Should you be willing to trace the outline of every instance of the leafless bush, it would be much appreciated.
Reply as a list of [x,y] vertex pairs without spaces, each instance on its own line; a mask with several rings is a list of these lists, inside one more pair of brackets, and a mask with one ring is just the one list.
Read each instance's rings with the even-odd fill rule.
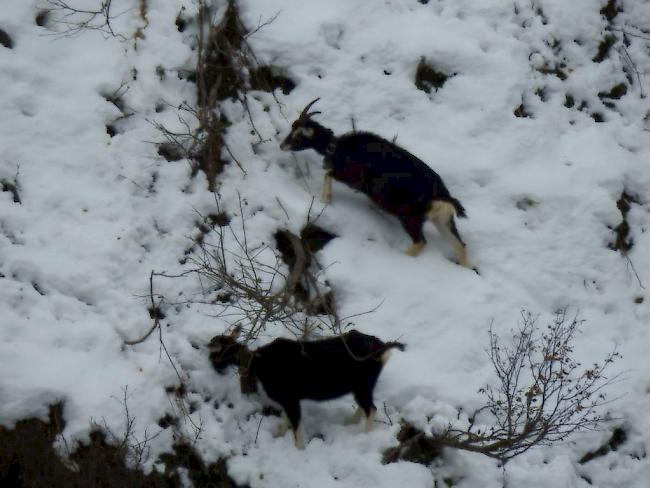
[[245,28],[240,18],[236,0],[228,0],[225,12],[217,22],[214,18],[215,9],[205,1],[201,0],[198,8],[197,61],[195,72],[189,75],[195,79],[197,87],[197,102],[195,107],[183,102],[178,108],[179,120],[183,129],[179,131],[172,131],[160,124],[155,124],[166,139],[164,151],[180,155],[190,161],[193,174],[201,170],[206,176],[209,191],[214,191],[216,178],[226,163],[224,152],[245,172],[242,166],[224,140],[224,133],[229,123],[218,107],[218,103],[229,98],[238,100],[242,105],[253,133],[258,138],[253,147],[268,141],[260,134],[250,110],[248,92],[252,89],[265,89],[273,94],[273,86],[276,82],[283,86],[290,86],[290,81],[273,75],[269,68],[260,65],[248,41],[250,36],[273,21],[273,17],[250,31]]
[[[241,198],[239,202],[242,217],[240,228],[236,229],[229,223],[223,226],[211,224],[212,244],[203,239],[196,240],[194,251],[186,261],[191,268],[190,272],[198,276],[205,290],[217,290],[211,302],[218,310],[216,315],[227,320],[235,326],[242,328],[245,340],[253,340],[271,323],[279,324],[298,337],[305,338],[317,332],[340,333],[341,323],[332,295],[325,284],[320,282],[312,267],[313,259],[309,248],[301,237],[285,230],[281,233],[284,244],[290,247],[292,258],[290,263],[285,264],[279,251],[267,244],[254,248],[250,247]],[[225,241],[231,242],[233,246],[227,246]]]
[[[184,442],[190,442],[189,436],[195,441],[200,437],[203,429],[202,418],[197,423],[191,416],[193,406],[187,399],[187,375],[179,368],[169,352],[163,337],[163,329],[160,322],[166,317],[162,310],[162,305],[165,297],[159,294],[154,293],[154,276],[168,276],[163,273],[156,273],[152,271],[149,277],[149,294],[147,298],[151,301],[147,311],[154,324],[141,338],[123,341],[125,346],[134,346],[145,341],[157,330],[161,356],[164,354],[179,380],[178,387],[167,388],[168,397],[171,409],[175,412],[174,418],[181,418],[191,433],[191,437],[178,428],[176,430],[176,436]],[[128,410],[126,391],[124,391],[124,405],[127,421],[127,433],[130,421]],[[175,423],[175,427],[180,427]]]
[[620,355],[615,351],[608,354],[603,361],[584,368],[572,357],[574,349],[573,342],[583,322],[576,317],[570,319],[564,309],[556,313],[553,322],[541,331],[536,323],[536,317],[527,312],[522,313],[522,320],[510,344],[505,344],[491,329],[489,355],[497,377],[496,386],[488,385],[479,390],[486,398],[486,404],[472,413],[463,429],[450,424],[444,431],[428,436],[422,432],[412,433],[402,445],[386,455],[388,462],[398,459],[400,452],[407,452],[415,445],[424,443],[433,452],[439,452],[440,447],[451,447],[480,453],[505,461],[525,452],[536,445],[550,445],[561,441],[577,431],[599,428],[607,419],[599,408],[608,403],[605,391],[621,375],[606,376],[606,370]]
[[[148,312],[153,324],[143,336],[134,340],[124,340],[125,346],[133,346],[144,342],[157,330],[161,352],[169,361],[179,380],[173,407],[191,426],[198,437],[202,426],[195,424],[190,415],[191,407],[184,398],[187,382],[184,373],[176,364],[165,344],[162,324],[167,308],[183,305],[207,305],[214,311],[212,315],[225,321],[242,332],[242,339],[247,342],[254,340],[271,324],[283,328],[298,338],[305,339],[321,335],[339,335],[345,330],[345,321],[375,310],[340,318],[334,296],[327,283],[319,279],[317,271],[322,268],[312,253],[333,237],[309,221],[300,236],[286,230],[278,231],[276,235],[287,248],[281,250],[264,243],[253,248],[249,242],[243,202],[239,197],[240,224],[235,228],[226,213],[221,211],[219,196],[215,195],[216,213],[201,217],[198,235],[194,237],[192,246],[187,250],[184,262],[188,269],[180,274],[151,272],[149,278],[149,294],[142,297],[149,301]],[[179,301],[154,292],[154,279],[178,279],[197,276],[202,289],[200,295]]]
[[64,27],[63,31],[55,34],[64,37],[73,37],[78,35],[87,30],[92,30],[97,31],[105,35],[117,38],[121,40],[126,40],[125,36],[115,31],[110,23],[122,13],[115,14],[112,9],[113,5],[113,0],[101,0],[95,9],[80,9],[75,7],[65,0],[45,0],[45,9],[54,15],[54,21],[58,24]]
[[129,410],[128,401],[128,385],[122,389],[122,398],[113,397],[113,399],[119,402],[122,406],[124,413],[124,432],[120,434],[116,434],[108,425],[105,420],[100,424],[93,422],[93,431],[101,431],[104,435],[108,443],[120,452],[120,458],[128,462],[131,469],[142,469],[144,463],[148,460],[150,453],[150,442],[160,434],[162,430],[150,436],[146,428],[143,438],[139,439],[135,433],[136,420]]

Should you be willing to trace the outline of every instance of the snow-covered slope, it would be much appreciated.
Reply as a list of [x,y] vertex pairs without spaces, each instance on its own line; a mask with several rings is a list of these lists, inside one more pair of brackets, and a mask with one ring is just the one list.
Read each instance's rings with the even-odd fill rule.
[[[277,228],[300,229],[322,184],[321,158],[313,152],[291,154],[280,151],[279,142],[305,103],[320,96],[318,120],[339,134],[355,127],[392,139],[433,166],[470,216],[458,224],[480,276],[451,262],[451,251],[431,227],[424,229],[430,245],[415,259],[402,254],[410,242],[394,218],[378,212],[366,198],[335,182],[332,203],[324,209],[316,200],[312,213],[323,212],[318,223],[340,236],[318,254],[344,317],[380,307],[354,319],[355,328],[385,339],[399,338],[410,346],[405,353],[394,353],[377,384],[376,401],[381,406],[375,431],[367,435],[341,421],[354,408],[351,397],[321,404],[305,402],[304,426],[309,442],[306,451],[295,451],[291,437],[273,438],[276,418],[261,418],[257,399],[242,397],[236,376],[219,377],[210,369],[204,343],[229,325],[206,306],[169,307],[162,332],[167,350],[192,388],[193,422],[203,425],[196,446],[208,461],[227,454],[231,476],[252,486],[425,487],[451,477],[458,486],[647,486],[650,468],[644,454],[650,441],[648,328],[650,309],[643,284],[650,279],[648,192],[650,147],[644,120],[650,105],[645,97],[650,7],[643,2],[617,2],[624,9],[609,22],[600,12],[605,2],[575,1],[360,0],[239,0],[241,16],[250,29],[280,14],[248,39],[261,62],[283,69],[298,85],[289,95],[251,92],[248,104],[264,143],[255,146],[249,119],[238,102],[225,102],[221,108],[232,123],[227,136],[229,147],[247,173],[231,163],[219,178],[219,202],[237,228],[245,217],[250,247],[269,242]],[[138,435],[157,430],[156,420],[180,407],[165,387],[177,385],[177,376],[155,337],[131,348],[122,342],[143,335],[152,324],[147,312],[150,270],[179,273],[199,214],[214,212],[217,206],[201,173],[192,178],[188,163],[163,161],[152,142],[162,140],[151,121],[178,128],[176,105],[196,100],[195,87],[176,75],[195,63],[191,34],[178,32],[174,21],[182,6],[190,18],[197,5],[183,0],[148,0],[147,26],[138,16],[138,0],[122,0],[113,26],[131,40],[123,41],[88,31],[74,37],[51,37],[61,25],[36,26],[37,3],[13,0],[0,11],[0,27],[13,37],[14,49],[0,48],[0,179],[17,184],[21,202],[15,203],[11,192],[0,192],[0,311],[0,422],[5,425],[30,415],[43,415],[51,402],[65,400],[66,439],[83,438],[97,418],[118,432],[123,428],[122,390],[128,387],[129,410],[137,418]],[[616,346],[623,357],[614,366],[626,379],[611,386],[609,412],[628,432],[628,442],[606,457],[580,466],[576,460],[608,439],[609,432],[584,433],[557,447],[535,449],[509,462],[505,473],[490,458],[450,450],[432,469],[413,463],[380,464],[382,450],[394,445],[400,417],[421,426],[454,420],[459,408],[468,411],[480,405],[479,387],[496,379],[486,352],[489,327],[506,337],[524,308],[540,316],[542,324],[565,306],[586,320],[574,354],[584,365],[600,360]],[[634,245],[627,260],[608,248],[622,215],[615,205],[624,190],[637,199],[627,216]],[[413,84],[420,59],[451,76],[439,90],[426,94]],[[195,296],[200,284],[187,278],[157,281],[157,294]],[[608,26],[630,43],[618,45],[600,62],[595,61]],[[152,459],[172,443],[171,428],[152,439]],[[620,100],[601,95],[624,82],[628,91]],[[108,100],[118,92],[126,105],[120,109]],[[131,39],[137,27],[143,27],[144,38]],[[280,333],[270,328],[261,343]],[[113,138],[105,130],[109,123],[118,131]]]

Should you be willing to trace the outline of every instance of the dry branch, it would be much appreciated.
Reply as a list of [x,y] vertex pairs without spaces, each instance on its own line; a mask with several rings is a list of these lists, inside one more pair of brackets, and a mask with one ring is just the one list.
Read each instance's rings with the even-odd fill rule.
[[111,9],[112,7],[112,0],[102,0],[95,9],[80,9],[73,7],[64,0],[46,0],[47,5],[46,10],[55,13],[55,22],[64,27],[64,31],[53,34],[56,36],[65,37],[74,37],[88,30],[93,30],[109,36],[117,38],[123,41],[128,40],[124,35],[115,32],[111,23],[116,18],[125,12],[114,14]]
[[569,318],[564,310],[557,312],[552,323],[540,332],[535,317],[525,311],[518,329],[514,332],[512,342],[507,345],[490,329],[490,344],[488,353],[496,374],[496,385],[488,385],[480,389],[487,402],[472,414],[463,428],[450,424],[445,430],[428,435],[407,425],[402,444],[384,455],[387,463],[401,458],[408,453],[429,451],[437,455],[442,447],[449,447],[480,453],[505,462],[537,445],[549,445],[562,441],[575,432],[582,430],[596,429],[608,420],[601,412],[601,407],[609,403],[605,392],[606,388],[619,379],[620,374],[609,377],[605,375],[607,368],[620,356],[615,350],[607,355],[603,361],[584,368],[572,358],[574,340],[582,323],[577,317]]
[[247,39],[255,33],[275,20],[277,14],[265,22],[260,22],[256,28],[248,33],[241,20],[235,0],[228,0],[225,12],[218,22],[214,22],[214,8],[205,1],[200,0],[198,9],[197,62],[194,77],[197,87],[197,97],[196,108],[185,103],[178,107],[179,119],[183,128],[180,132],[170,130],[158,123],[154,123],[166,140],[165,145],[173,150],[164,149],[165,153],[175,154],[190,161],[193,176],[200,170],[206,175],[209,191],[216,190],[216,178],[226,163],[225,157],[229,157],[245,173],[244,167],[225,141],[224,135],[229,122],[219,109],[219,104],[229,98],[239,100],[252,130],[257,139],[253,146],[254,151],[258,145],[272,140],[263,136],[256,124],[250,108],[249,91],[254,88],[269,91],[278,105],[281,105],[273,92],[274,79],[269,68],[260,65]]
[[[213,238],[209,244],[204,238],[195,240],[194,251],[187,260],[191,272],[198,276],[205,290],[217,290],[218,298],[211,302],[220,309],[216,315],[243,329],[245,341],[253,340],[271,323],[275,323],[287,329],[295,336],[305,338],[316,330],[335,331],[340,321],[330,293],[326,291],[311,270],[312,257],[310,249],[300,237],[287,231],[279,231],[276,235],[286,249],[279,251],[266,245],[254,249],[250,247],[242,203],[240,198],[240,213],[242,219],[240,228],[235,228],[229,223],[223,226],[211,226]],[[210,225],[206,218],[203,223]],[[266,261],[261,260],[266,255]]]

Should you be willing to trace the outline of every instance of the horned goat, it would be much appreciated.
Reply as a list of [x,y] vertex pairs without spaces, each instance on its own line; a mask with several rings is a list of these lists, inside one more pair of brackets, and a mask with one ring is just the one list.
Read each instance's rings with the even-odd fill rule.
[[352,330],[337,337],[313,341],[298,341],[281,338],[255,350],[249,350],[246,345],[237,342],[236,335],[221,335],[213,337],[209,345],[210,359],[217,372],[223,372],[229,365],[239,365],[240,373],[261,384],[268,397],[282,406],[286,422],[278,435],[283,435],[291,424],[297,449],[304,449],[305,445],[302,432],[299,428],[301,416],[300,399],[323,400],[335,399],[351,392],[359,407],[353,415],[346,420],[346,424],[358,422],[365,413],[365,431],[371,430],[376,410],[373,400],[373,391],[379,376],[392,348],[405,349],[405,345],[398,342],[383,342],[375,337]]
[[470,267],[465,244],[458,233],[454,216],[467,217],[461,202],[452,197],[439,175],[420,159],[397,145],[370,132],[349,132],[337,137],[332,131],[313,120],[312,116],[321,113],[308,111],[319,98],[308,104],[294,123],[289,134],[280,145],[282,150],[298,151],[313,149],[324,156],[324,167],[326,171],[321,197],[322,202],[331,203],[332,178],[364,193],[383,210],[397,216],[413,243],[405,253],[412,256],[418,255],[426,242],[422,229],[425,221],[429,220],[436,226],[440,233],[454,248],[458,261],[462,266]]

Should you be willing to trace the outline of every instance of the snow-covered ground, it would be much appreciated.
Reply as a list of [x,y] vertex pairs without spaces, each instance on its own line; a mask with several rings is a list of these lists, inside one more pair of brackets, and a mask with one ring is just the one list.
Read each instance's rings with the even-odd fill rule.
[[[305,451],[295,451],[291,437],[274,438],[275,417],[260,418],[258,398],[242,396],[236,376],[216,376],[207,359],[206,342],[229,325],[204,306],[167,307],[162,333],[167,350],[191,388],[192,421],[202,427],[196,446],[208,462],[228,455],[230,475],[249,486],[360,487],[431,486],[451,477],[458,487],[648,486],[650,430],[649,302],[643,285],[650,282],[649,224],[650,140],[647,135],[648,91],[650,6],[647,2],[618,1],[623,10],[611,21],[612,32],[629,43],[618,42],[601,63],[594,61],[609,21],[599,12],[606,2],[549,0],[528,1],[410,0],[239,0],[241,17],[251,29],[279,14],[248,39],[260,61],[282,69],[298,84],[290,95],[250,92],[249,106],[264,143],[250,147],[257,140],[240,103],[226,102],[221,108],[230,120],[227,142],[246,172],[231,163],[219,178],[220,207],[232,216],[234,229],[245,219],[250,247],[270,242],[277,228],[301,229],[314,195],[320,225],[340,235],[318,254],[344,316],[380,308],[354,319],[355,328],[386,340],[399,338],[409,346],[405,353],[394,353],[381,376],[375,395],[380,411],[372,434],[342,423],[354,407],[351,397],[321,404],[305,402],[303,425],[309,442]],[[85,439],[94,420],[118,433],[124,426],[123,390],[140,437],[160,431],[156,422],[167,413],[178,415],[179,404],[166,388],[179,382],[156,337],[129,348],[122,341],[141,337],[151,326],[148,296],[150,270],[179,273],[199,216],[217,210],[202,173],[192,178],[188,161],[167,162],[156,153],[161,136],[152,122],[180,128],[176,108],[182,101],[195,102],[197,88],[177,75],[195,66],[192,31],[179,32],[175,23],[178,12],[191,19],[198,5],[190,0],[147,0],[147,24],[139,17],[140,0],[114,0],[114,29],[128,41],[87,30],[73,37],[60,36],[64,26],[51,22],[40,28],[33,20],[45,2],[5,0],[0,11],[0,26],[14,41],[13,50],[0,46],[0,180],[17,184],[20,204],[9,190],[0,193],[0,424],[35,415],[45,416],[49,403],[65,400],[66,439]],[[613,367],[625,377],[608,390],[613,401],[603,412],[617,418],[608,428],[624,424],[629,438],[617,451],[581,466],[576,460],[608,439],[611,430],[578,434],[562,445],[534,449],[508,463],[505,472],[494,461],[478,454],[449,451],[433,468],[405,462],[381,466],[381,452],[394,445],[400,417],[422,426],[454,420],[459,407],[468,412],[481,404],[480,387],[496,380],[486,352],[489,326],[506,338],[525,309],[539,315],[542,324],[565,306],[586,320],[574,354],[584,365],[600,360],[615,347],[623,356]],[[334,182],[332,204],[323,209],[318,199],[324,171],[315,152],[284,153],[278,145],[302,107],[318,96],[319,121],[339,134],[355,127],[393,139],[431,165],[469,212],[458,227],[480,276],[451,262],[452,252],[431,227],[425,230],[429,244],[417,259],[403,255],[410,242],[394,218],[378,212],[364,196]],[[627,260],[607,247],[622,216],[615,203],[624,190],[637,199],[627,216],[634,245]],[[440,90],[428,94],[414,87],[416,68],[422,58],[451,76]],[[193,295],[201,289],[193,278],[156,281],[156,293]],[[152,461],[174,441],[171,428],[152,439]],[[625,82],[628,92],[608,108],[598,95]],[[514,112],[522,103],[530,117],[515,117]],[[123,108],[106,100],[121,94]],[[270,328],[260,344],[280,333]],[[547,72],[561,66],[563,76]],[[133,40],[138,27],[145,36]],[[92,0],[69,3],[88,6]]]

